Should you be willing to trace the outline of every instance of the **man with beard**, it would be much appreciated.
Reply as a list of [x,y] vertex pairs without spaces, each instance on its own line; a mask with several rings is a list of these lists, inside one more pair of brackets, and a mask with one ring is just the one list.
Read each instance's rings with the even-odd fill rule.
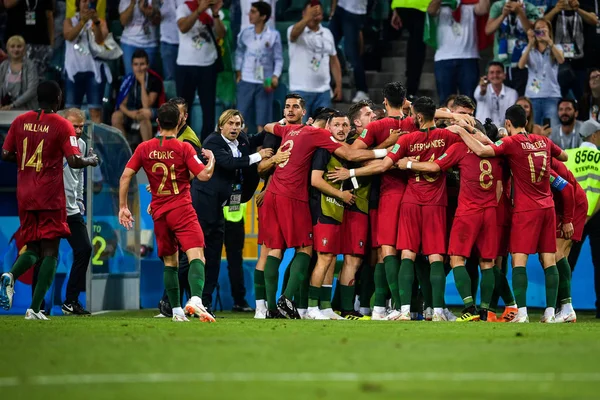
[[552,132],[549,138],[557,145],[564,150],[580,147],[582,140],[579,134],[581,129],[582,122],[577,120],[578,114],[578,107],[576,102],[571,99],[562,99],[558,104],[558,114],[560,122],[560,126],[556,126],[552,127]]

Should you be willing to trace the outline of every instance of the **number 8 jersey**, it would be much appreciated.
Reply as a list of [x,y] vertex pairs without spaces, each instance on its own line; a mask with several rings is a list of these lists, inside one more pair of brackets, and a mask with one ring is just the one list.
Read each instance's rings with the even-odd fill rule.
[[3,147],[4,150],[17,153],[17,198],[19,211],[52,210],[59,210],[66,209],[66,199],[64,190],[63,171],[63,157],[67,158],[73,155],[79,155],[80,151],[74,129],[71,123],[57,114],[49,113],[40,110],[28,112],[17,117],[12,123]]
[[151,189],[152,199],[151,203],[152,215],[155,220],[166,212],[192,203],[190,191],[190,179],[189,172],[196,176],[204,169],[204,165],[200,160],[192,146],[188,143],[179,141],[174,137],[168,137],[158,136],[139,145],[125,167],[137,172],[141,167],[146,172]]

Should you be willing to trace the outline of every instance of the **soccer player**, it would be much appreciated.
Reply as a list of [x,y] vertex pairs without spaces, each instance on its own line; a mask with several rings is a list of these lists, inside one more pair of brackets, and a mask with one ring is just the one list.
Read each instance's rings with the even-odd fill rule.
[[62,94],[59,85],[54,81],[44,81],[37,86],[37,93],[40,109],[28,112],[17,117],[11,125],[2,150],[2,160],[12,162],[16,162],[18,166],[17,179],[17,197],[22,239],[27,245],[27,250],[17,259],[10,272],[2,274],[0,278],[0,305],[6,310],[11,309],[14,292],[14,281],[41,259],[38,281],[34,291],[30,307],[26,312],[25,320],[45,320],[49,319],[40,311],[41,304],[53,281],[57,265],[60,239],[67,237],[71,234],[67,224],[66,203],[63,179],[63,156],[71,168],[82,168],[99,164],[97,156],[82,157],[79,149],[76,135],[71,123],[55,113],[61,103]]
[[159,107],[157,120],[160,130],[160,135],[139,145],[126,166],[120,180],[119,199],[120,204],[119,223],[129,230],[135,222],[127,204],[128,192],[131,180],[142,167],[148,177],[152,194],[151,209],[158,249],[158,256],[163,258],[164,266],[164,283],[172,309],[174,322],[188,322],[181,305],[178,275],[178,247],[186,253],[189,261],[189,271],[188,275],[191,297],[185,307],[186,314],[198,316],[202,322],[214,322],[214,318],[208,313],[202,303],[202,292],[204,284],[204,238],[196,213],[193,208],[190,191],[190,173],[199,180],[206,181],[211,178],[214,167],[214,157],[211,151],[204,149],[201,154],[207,159],[206,167],[200,160],[196,152],[190,144],[176,139],[180,121],[180,113],[178,107],[170,102]]
[[529,322],[526,305],[527,276],[525,268],[529,254],[539,253],[544,270],[546,287],[546,308],[541,322],[554,322],[556,301],[558,293],[559,274],[556,266],[555,257],[556,250],[554,205],[550,189],[549,167],[552,157],[565,162],[567,154],[545,137],[527,134],[525,130],[527,119],[523,108],[517,105],[508,108],[505,114],[505,126],[510,136],[491,145],[484,145],[469,135],[459,131],[461,137],[469,147],[480,157],[504,156],[508,160],[513,177],[514,193],[514,207],[509,248],[513,262],[513,288],[518,308],[517,316],[511,321],[517,323]]
[[[312,157],[317,148],[324,148],[341,158],[351,161],[364,161],[385,155],[387,150],[357,150],[336,141],[328,131],[304,125],[282,125],[278,123],[270,123],[265,126],[266,131],[282,138],[282,150],[290,152],[290,157],[286,162],[279,164],[270,181],[263,204],[266,209],[263,220],[266,233],[265,240],[269,253],[265,268],[265,277],[267,302],[269,313],[274,313],[278,310],[289,318],[299,318],[296,308],[291,299],[297,292],[306,276],[312,253],[312,233],[311,216],[308,204],[308,180]],[[283,295],[275,302],[279,274],[278,270],[283,251],[288,248],[296,248],[296,255],[291,265],[290,279]]]

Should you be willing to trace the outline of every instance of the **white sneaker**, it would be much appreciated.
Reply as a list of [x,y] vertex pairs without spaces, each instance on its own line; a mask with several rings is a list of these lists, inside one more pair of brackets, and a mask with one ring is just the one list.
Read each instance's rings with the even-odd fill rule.
[[266,319],[267,310],[266,309],[262,309],[256,308],[255,312],[254,319]]
[[433,310],[431,307],[427,307],[424,311],[423,313],[423,317],[425,321],[432,321],[433,314]]
[[321,314],[331,320],[344,320],[346,319],[342,317],[334,312],[332,308],[326,308],[328,309],[320,310]]
[[457,318],[448,308],[444,308],[443,311],[447,321],[453,322],[457,320]]
[[[434,310],[432,317],[432,321],[435,322],[449,321],[448,317],[445,311],[445,310],[442,312],[435,312]],[[451,313],[450,313],[450,314],[454,315]]]
[[41,311],[37,313],[36,313],[31,309],[27,309],[26,311],[25,320],[49,320]]
[[400,312],[400,314],[397,320],[402,321],[411,321],[411,313],[409,312]]
[[197,296],[192,296],[188,301],[185,307],[185,312],[189,315],[194,315],[198,316],[201,322],[216,322],[213,316],[209,314],[203,305],[201,298]]
[[366,92],[362,91],[358,91],[352,100],[353,104],[354,103],[364,100],[369,100],[369,96]]
[[189,322],[189,319],[184,315],[173,314],[172,319],[173,322]]
[[298,313],[300,317],[300,319],[308,319],[307,316],[307,309],[297,309]]
[[[323,315],[323,314],[319,309],[315,307],[316,308],[309,308],[307,312],[306,311],[306,316],[302,319],[321,320],[329,320],[331,319],[327,316]],[[336,315],[338,314],[333,313]]]
[[12,307],[12,303],[14,294],[14,279],[11,273],[7,272],[0,276],[0,305],[3,309],[8,310]]
[[360,306],[359,311],[362,315],[369,316],[373,315],[372,314],[372,312],[371,308],[365,307],[361,307]]
[[402,313],[398,310],[393,310],[389,311],[384,319],[389,321],[392,320],[398,320]]
[[555,323],[575,323],[576,321],[576,314],[574,310],[563,312],[563,310],[560,311],[560,312],[555,315]]

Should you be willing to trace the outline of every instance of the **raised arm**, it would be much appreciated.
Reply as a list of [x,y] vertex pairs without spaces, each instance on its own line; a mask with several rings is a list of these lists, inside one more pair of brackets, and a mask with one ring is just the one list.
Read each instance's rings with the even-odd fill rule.
[[470,149],[476,154],[480,157],[485,157],[487,158],[495,156],[495,152],[493,148],[489,145],[484,145],[472,135],[462,128],[458,126],[452,126],[447,129],[455,133],[458,133],[461,138]]
[[387,154],[387,150],[384,149],[372,150],[355,149],[347,145],[343,145],[345,146],[340,147],[334,151],[335,155],[349,161],[359,162],[371,160],[377,158],[382,158]]

